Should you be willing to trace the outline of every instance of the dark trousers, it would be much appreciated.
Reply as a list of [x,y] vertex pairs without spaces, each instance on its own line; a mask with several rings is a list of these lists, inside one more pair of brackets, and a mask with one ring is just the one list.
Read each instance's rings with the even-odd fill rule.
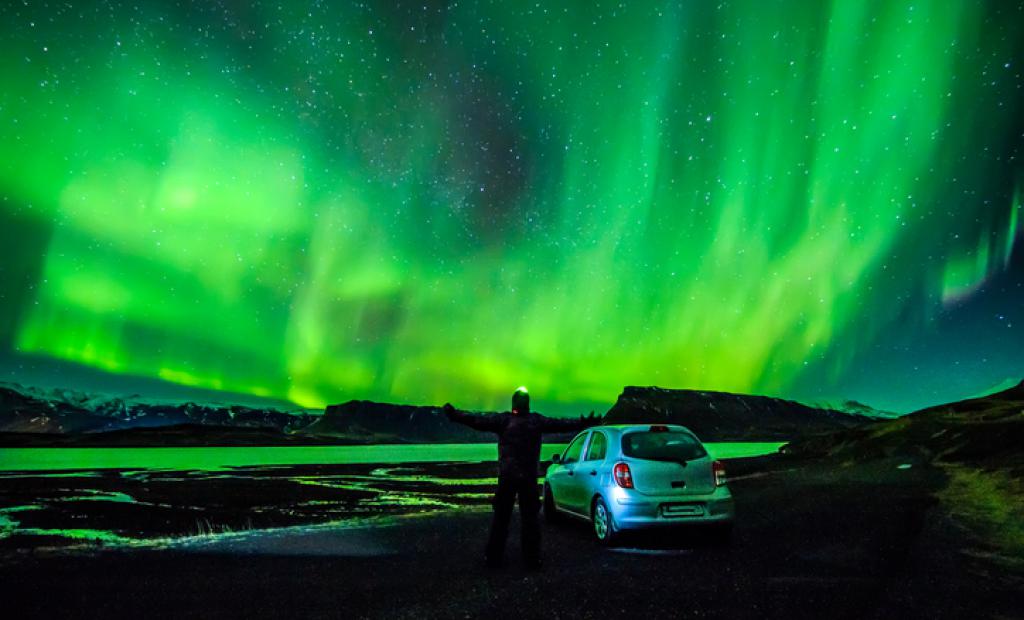
[[487,559],[492,562],[500,561],[503,555],[508,533],[508,527],[515,502],[518,495],[522,528],[521,535],[521,544],[524,559],[528,562],[539,560],[540,552],[540,529],[538,516],[540,504],[536,478],[530,477],[523,478],[503,477],[499,476],[497,490],[493,502],[494,510],[490,533],[485,554]]

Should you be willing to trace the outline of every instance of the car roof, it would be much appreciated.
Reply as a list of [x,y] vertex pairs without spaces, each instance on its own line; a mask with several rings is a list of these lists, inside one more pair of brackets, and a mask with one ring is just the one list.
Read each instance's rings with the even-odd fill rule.
[[676,424],[663,424],[653,423],[641,424],[636,423],[632,424],[623,424],[601,425],[593,427],[586,430],[599,429],[608,429],[622,431],[627,431],[640,430],[649,431],[652,426],[664,427],[670,430],[687,432],[692,434],[691,430],[684,426]]

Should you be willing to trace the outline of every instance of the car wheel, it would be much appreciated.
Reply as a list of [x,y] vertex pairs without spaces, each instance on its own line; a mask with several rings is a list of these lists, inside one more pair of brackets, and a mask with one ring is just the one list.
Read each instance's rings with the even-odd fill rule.
[[549,485],[545,483],[543,490],[543,513],[546,522],[553,524],[561,522],[561,515],[559,514],[554,502],[552,491]]
[[612,545],[617,538],[617,533],[612,515],[605,502],[602,497],[597,497],[593,503],[591,519],[592,523],[593,532],[599,543],[606,545]]

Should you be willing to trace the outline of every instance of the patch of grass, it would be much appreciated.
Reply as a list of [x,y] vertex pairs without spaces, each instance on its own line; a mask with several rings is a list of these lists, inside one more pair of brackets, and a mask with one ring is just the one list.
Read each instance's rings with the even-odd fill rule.
[[193,538],[214,538],[221,535],[252,531],[256,529],[254,526],[251,518],[247,518],[246,522],[240,527],[232,527],[226,524],[214,524],[208,519],[204,519],[196,520],[196,528],[195,533],[189,536]]
[[871,437],[877,438],[904,431],[910,427],[911,421],[907,416],[893,420],[884,422],[871,427]]
[[940,499],[953,515],[980,536],[982,540],[992,545],[1001,560],[1018,568],[1024,568],[1024,481],[999,470],[988,471],[955,465],[947,465],[943,467],[949,477],[949,485],[938,494]]

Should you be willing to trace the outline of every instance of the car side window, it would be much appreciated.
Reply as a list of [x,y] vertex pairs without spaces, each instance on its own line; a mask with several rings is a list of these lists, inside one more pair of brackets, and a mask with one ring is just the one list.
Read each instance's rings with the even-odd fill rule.
[[562,457],[561,462],[565,464],[571,463],[579,461],[587,434],[581,434],[567,447]]
[[586,453],[585,461],[603,460],[606,456],[608,443],[605,435],[601,432],[594,432]]

